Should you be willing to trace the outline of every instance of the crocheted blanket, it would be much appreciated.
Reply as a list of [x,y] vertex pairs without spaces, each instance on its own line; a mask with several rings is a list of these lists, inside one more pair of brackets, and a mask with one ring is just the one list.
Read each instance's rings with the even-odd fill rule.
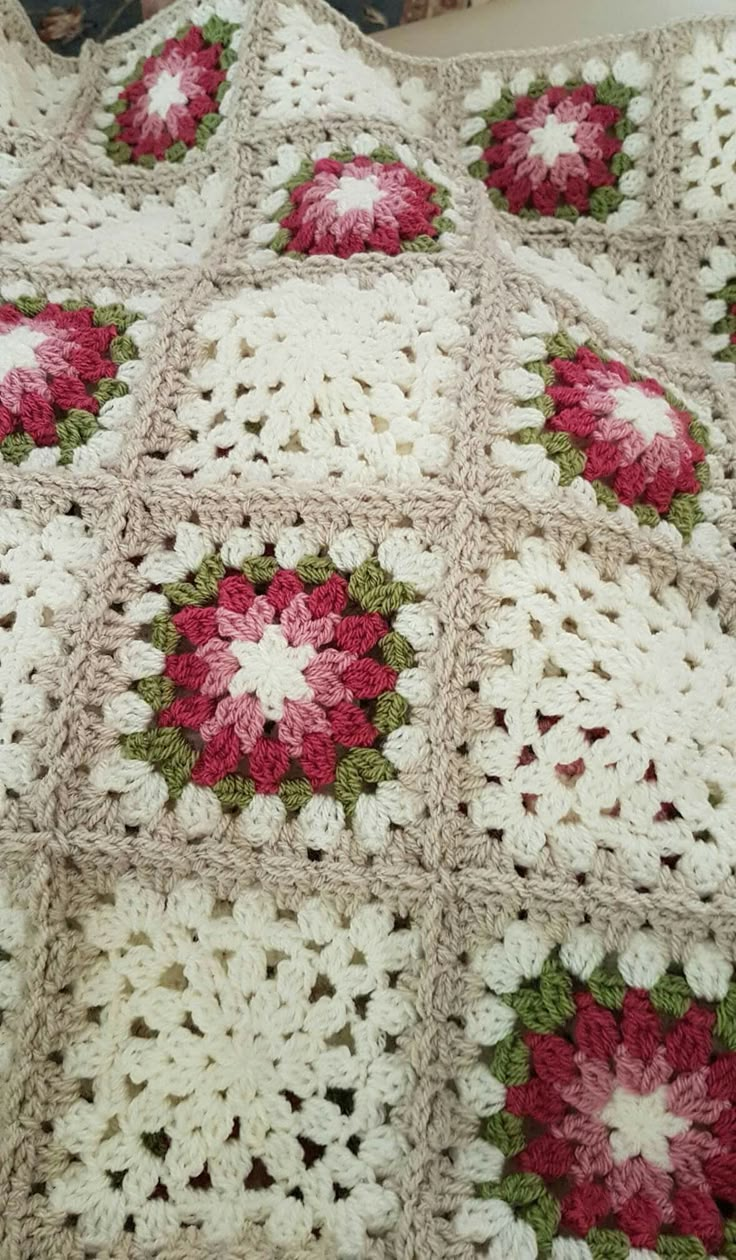
[[315,0],[181,0],[133,32],[62,62],[38,44],[20,10],[2,0],[0,33],[0,1255],[6,1260],[726,1260],[736,1258],[736,566],[736,389],[736,28],[716,21],[551,51],[421,62],[383,52]]

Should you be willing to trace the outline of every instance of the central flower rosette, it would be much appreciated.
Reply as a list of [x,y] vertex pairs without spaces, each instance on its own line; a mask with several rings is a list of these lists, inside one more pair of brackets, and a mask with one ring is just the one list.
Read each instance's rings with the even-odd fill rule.
[[637,379],[620,360],[603,359],[587,346],[577,347],[573,358],[555,358],[551,363],[556,379],[545,391],[555,406],[555,414],[548,419],[547,428],[569,434],[584,447],[585,456],[582,474],[587,481],[609,480],[618,501],[628,507],[637,502],[653,507],[662,517],[669,511],[675,494],[696,495],[703,487],[696,468],[705,460],[705,449],[692,434],[693,415],[667,398],[664,388],[653,378]]
[[521,1205],[534,1201],[541,1215],[566,1233],[593,1243],[601,1232],[613,1249],[622,1234],[628,1246],[655,1249],[669,1235],[697,1240],[709,1253],[718,1254],[724,1240],[724,1222],[736,1201],[736,1055],[722,1044],[734,1044],[726,1013],[693,999],[682,976],[666,976],[654,992],[626,987],[616,973],[595,972],[589,987],[575,990],[559,963],[548,959],[536,988],[519,991],[511,1000],[520,1021],[519,1032],[497,1048],[491,1070],[507,1083],[504,1114],[491,1117],[489,1139],[498,1139],[512,1160],[505,1179],[492,1192]]
[[228,85],[227,74],[236,57],[229,45],[237,27],[214,16],[202,27],[192,26],[167,39],[137,65],[116,98],[108,107],[116,118],[108,128],[108,155],[117,163],[132,162],[150,165],[162,160],[181,160],[192,146],[204,147],[221,120],[220,106]]
[[584,215],[590,211],[590,198],[594,190],[614,185],[617,178],[610,165],[623,146],[614,130],[622,118],[622,111],[614,105],[597,102],[594,84],[549,86],[538,96],[520,96],[513,101],[512,115],[490,124],[490,144],[482,154],[488,169],[486,186],[506,196],[508,210],[516,215],[528,207],[542,216],[554,215],[562,207]]
[[355,155],[346,160],[330,157],[314,161],[311,177],[296,185],[290,193],[289,211],[280,221],[281,227],[290,234],[285,251],[309,254],[329,254],[343,258],[367,251],[378,251],[393,255],[399,253],[403,244],[420,238],[431,241],[439,235],[438,221],[442,214],[437,187],[398,161],[383,161],[364,155]]
[[[227,572],[217,580],[217,592],[211,605],[185,605],[170,618],[179,643],[165,655],[164,676],[175,695],[158,713],[158,728],[175,727],[187,733],[189,746],[199,748],[190,776],[196,785],[212,788],[234,773],[250,777],[257,794],[275,794],[288,776],[303,775],[314,792],[334,783],[340,750],[374,749],[387,727],[388,708],[406,707],[396,692],[397,671],[383,659],[381,647],[392,629],[382,612],[364,610],[353,600],[347,579],[335,571],[316,583],[263,558],[260,566],[273,571],[266,582],[252,581],[241,573]],[[388,725],[396,725],[397,713]]]

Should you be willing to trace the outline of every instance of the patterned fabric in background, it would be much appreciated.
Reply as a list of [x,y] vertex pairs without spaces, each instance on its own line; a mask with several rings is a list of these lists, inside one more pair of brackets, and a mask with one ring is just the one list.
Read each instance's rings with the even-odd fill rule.
[[[24,6],[44,42],[55,52],[70,55],[77,55],[84,40],[89,38],[101,42],[136,26],[143,18],[141,0],[86,0],[81,4],[49,7],[48,0],[23,0]],[[333,7],[353,21],[366,33],[373,33],[386,28],[470,7],[471,0],[331,0]]]

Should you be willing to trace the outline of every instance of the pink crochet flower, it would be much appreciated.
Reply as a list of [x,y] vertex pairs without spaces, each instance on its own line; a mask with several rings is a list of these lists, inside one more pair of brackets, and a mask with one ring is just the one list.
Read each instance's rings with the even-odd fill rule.
[[337,748],[372,748],[380,736],[364,706],[395,687],[397,672],[370,654],[390,628],[382,616],[373,612],[348,613],[348,583],[336,572],[308,593],[296,571],[279,569],[274,575],[263,595],[242,575],[233,573],[220,580],[215,605],[186,607],[173,616],[174,627],[194,649],[168,654],[164,673],[182,691],[158,716],[159,726],[175,726],[196,732],[202,748],[192,772],[193,783],[213,787],[246,760],[257,793],[275,793],[295,764],[316,791],[335,782]]
[[289,212],[280,223],[291,235],[284,249],[305,254],[329,254],[343,258],[362,252],[379,251],[392,255],[399,253],[403,244],[421,237],[437,238],[438,230],[435,221],[443,211],[433,199],[436,187],[420,177],[400,162],[382,162],[367,156],[356,156],[344,162],[334,158],[324,158],[315,162],[312,177],[291,191]]
[[660,515],[666,515],[676,494],[697,494],[702,487],[695,466],[705,459],[705,451],[689,432],[694,417],[669,402],[661,385],[653,379],[634,380],[624,363],[614,360],[604,361],[588,347],[579,346],[573,357],[552,359],[556,380],[545,391],[555,404],[555,413],[547,420],[546,428],[569,434],[586,456],[582,475],[589,481],[607,481],[621,504],[631,506],[637,503],[653,507]]
[[662,1020],[644,989],[628,989],[620,1011],[607,1009],[588,992],[576,993],[575,1012],[570,1034],[526,1032],[523,1038],[530,1054],[530,1079],[507,1090],[506,1110],[529,1124],[530,1137],[517,1162],[522,1171],[539,1175],[561,1199],[563,1228],[580,1238],[611,1219],[633,1247],[655,1249],[662,1230],[700,1239],[709,1254],[719,1252],[723,1238],[722,1204],[736,1204],[736,1054],[720,1051],[714,1041],[715,1012],[693,1001],[681,1017]]
[[15,433],[25,434],[38,446],[52,446],[58,443],[57,423],[72,409],[94,414],[100,409],[92,391],[102,378],[115,378],[118,368],[108,355],[111,342],[119,334],[115,325],[96,326],[93,322],[95,311],[90,307],[67,311],[55,303],[48,303],[35,315],[25,315],[12,303],[0,304],[0,441]]
[[166,39],[160,52],[145,59],[139,76],[121,91],[118,99],[128,107],[116,116],[118,129],[114,143],[130,146],[130,160],[138,161],[147,154],[158,160],[163,159],[171,146],[180,140],[188,149],[196,143],[198,125],[205,115],[219,112],[217,94],[219,86],[226,78],[226,70],[219,67],[224,45],[218,42],[208,43],[199,27],[193,26],[184,37]]
[[554,215],[559,207],[570,207],[582,214],[588,213],[590,193],[593,189],[617,183],[609,162],[623,145],[612,130],[622,117],[622,111],[615,106],[596,103],[596,88],[585,83],[578,87],[550,86],[538,97],[522,96],[514,100],[512,116],[490,125],[491,143],[482,156],[488,168],[486,185],[505,194],[511,214],[528,207],[545,216]]

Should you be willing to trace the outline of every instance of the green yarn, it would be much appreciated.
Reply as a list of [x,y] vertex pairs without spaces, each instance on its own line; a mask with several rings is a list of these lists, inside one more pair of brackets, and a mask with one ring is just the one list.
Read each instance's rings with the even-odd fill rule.
[[[525,364],[526,370],[540,376],[546,388],[547,387],[554,384],[556,379],[556,373],[554,368],[546,361],[536,360]],[[554,355],[554,350],[549,350],[550,355]]]
[[504,1001],[516,1011],[524,1027],[533,1032],[548,1033],[562,1027],[574,1016],[575,1006],[572,996],[572,980],[555,958],[548,958],[545,962],[535,987],[528,986],[504,997]]
[[521,1085],[527,1082],[529,1078],[529,1065],[530,1057],[528,1048],[520,1037],[510,1034],[495,1046],[492,1057],[490,1069],[494,1077],[506,1086]]
[[438,245],[435,239],[425,234],[420,234],[410,240],[403,240],[400,246],[401,252],[433,252],[438,249]]
[[[515,99],[509,88],[504,88],[495,104],[488,111],[483,111],[482,115],[488,125],[488,130],[495,122],[505,121],[515,113]],[[486,147],[490,138],[486,134],[481,141],[475,136],[471,143],[478,143]]]
[[179,163],[187,156],[188,150],[188,146],[182,140],[178,140],[166,149],[165,154],[166,160],[172,163]]
[[680,1019],[686,1013],[692,1003],[692,993],[688,984],[684,977],[676,974],[666,974],[659,979],[649,992],[650,999],[657,1013]]
[[660,1235],[657,1242],[656,1250],[657,1254],[667,1260],[708,1260],[708,1255],[701,1241],[693,1236],[680,1237]]
[[724,1260],[736,1260],[736,1221],[732,1219],[725,1222],[724,1231],[724,1242],[721,1249],[723,1254]]
[[623,142],[630,134],[637,130],[636,124],[628,118],[621,118],[615,125],[613,129],[616,138]]
[[630,1252],[630,1243],[624,1234],[618,1231],[594,1228],[589,1231],[585,1238],[587,1244],[591,1252],[591,1260],[628,1260]]
[[377,698],[375,708],[371,718],[373,724],[381,734],[386,735],[401,726],[406,720],[409,706],[405,698],[394,691],[386,691]]
[[396,770],[376,748],[353,748],[339,762],[336,769],[334,788],[336,798],[343,806],[347,817],[351,817],[360,796],[365,789],[365,784],[376,784],[396,777]]
[[241,566],[241,570],[244,576],[255,585],[264,585],[271,581],[279,567],[275,558],[268,556],[255,556],[247,559]]
[[130,336],[123,334],[114,338],[111,343],[109,349],[110,357],[114,363],[119,364],[138,358],[138,351],[135,343]]
[[156,711],[166,708],[173,703],[175,696],[175,685],[171,680],[162,676],[152,676],[138,680],[136,687],[139,695]]
[[[296,172],[285,181],[282,187],[289,192],[291,192],[302,184],[311,180],[314,174],[314,162],[307,158],[302,160],[299,167]],[[283,211],[279,212],[279,217],[290,208],[290,202],[287,202]]]
[[[205,147],[211,137],[221,124],[222,116],[218,113],[208,113],[202,117],[197,127],[195,135],[195,145],[201,149]],[[226,83],[222,83],[220,87],[226,87]]]
[[632,159],[622,151],[618,151],[612,158],[610,162],[610,169],[618,178],[632,168],[634,164]]
[[128,393],[128,388],[124,381],[117,378],[108,377],[110,378],[103,378],[98,382],[94,392],[94,396],[102,406],[103,405],[114,398],[125,397]]
[[[111,138],[105,147],[108,157],[117,165],[128,163],[131,161],[132,149],[127,143]],[[116,131],[120,131],[115,124]],[[111,127],[108,131],[112,131]]]
[[660,522],[660,516],[656,509],[649,505],[636,503],[632,505],[632,509],[640,525],[654,527]]
[[195,605],[200,606],[217,597],[219,580],[225,575],[225,567],[220,555],[210,555],[202,562],[192,582],[182,581],[164,584],[163,591],[167,599],[180,607]]
[[551,956],[543,964],[538,983],[540,992],[550,1012],[554,1012],[560,1023],[564,1022],[573,1018],[576,1010],[573,998],[573,984],[570,975],[562,966],[556,956]]
[[620,506],[620,502],[614,491],[603,481],[596,479],[592,484],[599,504],[606,507],[610,511],[616,511]]
[[626,990],[626,986],[618,971],[598,966],[591,974],[586,983],[596,1003],[610,1010],[621,1010]]
[[[450,208],[452,201],[451,195],[448,189],[440,185],[434,185],[434,192],[431,199],[443,210]],[[454,223],[452,223],[450,230],[454,230]]]
[[[574,359],[577,352],[578,347],[571,337],[564,331],[559,331],[545,339],[545,343],[548,355],[553,358]],[[556,373],[549,365],[545,365],[550,373],[550,379],[546,379],[546,384],[553,384],[556,378]]]
[[154,765],[166,782],[170,798],[177,799],[190,780],[191,772],[198,755],[191,749],[179,728],[173,727],[164,727],[122,736],[120,742],[122,752],[126,757],[147,761]]
[[200,605],[207,602],[207,596],[199,593],[193,583],[182,581],[164,584],[162,588],[164,594],[169,601],[181,608],[192,605]]
[[513,1207],[519,1207],[526,1206],[538,1200],[545,1190],[544,1183],[541,1177],[533,1173],[515,1173],[507,1176],[495,1187],[495,1191],[492,1197],[500,1199]]
[[710,449],[710,439],[707,427],[697,417],[692,417],[689,426],[690,437],[707,451]]
[[675,494],[666,515],[667,521],[678,529],[685,541],[689,540],[696,525],[705,519],[696,494]]
[[396,163],[400,160],[395,150],[387,146],[379,146],[371,152],[370,156],[375,161],[388,164]]
[[635,89],[626,86],[609,75],[603,81],[596,85],[596,99],[598,103],[615,107],[625,112],[632,98],[637,94]]
[[313,797],[313,791],[308,781],[303,778],[288,780],[283,780],[279,787],[278,794],[287,811],[296,813]]
[[533,1203],[521,1209],[517,1215],[533,1229],[537,1239],[538,1253],[539,1260],[545,1260],[550,1256],[553,1243],[557,1235],[561,1214],[561,1210],[558,1201],[544,1188]]
[[211,44],[219,43],[226,47],[229,45],[233,35],[238,28],[237,24],[228,22],[214,15],[212,15],[202,28],[202,35],[205,41]]
[[[286,229],[281,228],[274,236],[270,244],[269,248],[278,253],[283,252],[291,237],[290,232]],[[288,207],[284,207],[280,213],[285,214]]]
[[618,209],[624,199],[623,194],[612,186],[604,186],[594,189],[589,198],[590,216],[599,221],[607,219],[614,211]]
[[540,411],[545,419],[550,419],[555,413],[556,408],[553,400],[548,394],[541,394],[534,398],[529,400],[526,405],[534,408]]
[[480,1131],[482,1137],[501,1151],[506,1157],[510,1158],[519,1154],[526,1148],[527,1143],[522,1119],[507,1112],[499,1112],[483,1120]]
[[370,557],[354,571],[349,581],[349,594],[365,611],[386,614],[396,613],[403,604],[413,602],[416,598],[415,589],[408,584],[391,580],[374,557]]
[[540,97],[551,86],[548,80],[540,77],[533,79],[527,90],[526,95],[535,99]]
[[717,1005],[716,1012],[715,1033],[728,1051],[736,1051],[736,984],[730,982],[726,995]]
[[151,625],[151,645],[166,654],[174,653],[179,642],[180,637],[170,617],[163,612],[155,616]]
[[48,302],[46,297],[25,295],[13,300],[13,305],[25,316],[30,318],[35,316],[41,312],[46,306]]
[[107,305],[95,307],[93,312],[92,321],[95,326],[102,327],[114,325],[119,333],[125,332],[132,324],[142,317],[137,313],[130,311],[118,304]]
[[216,599],[218,595],[219,582],[225,575],[225,566],[220,554],[213,554],[205,558],[200,565],[194,580],[194,585],[199,594],[208,599]]
[[222,807],[227,810],[243,810],[248,806],[255,796],[255,786],[252,779],[234,775],[228,775],[212,786],[212,790]]
[[35,447],[33,440],[26,433],[11,433],[0,442],[0,453],[5,461],[15,465],[20,465]]
[[296,565],[296,572],[303,581],[316,585],[326,582],[335,573],[335,567],[329,556],[308,555],[301,558]]
[[541,1033],[550,1033],[559,1028],[561,1022],[556,1011],[548,1007],[540,993],[532,989],[525,988],[505,998],[507,1002],[516,1011],[524,1027],[531,1031]]
[[81,410],[71,409],[63,419],[57,423],[56,427],[59,449],[59,461],[61,465],[66,466],[72,462],[75,450],[80,446],[86,444],[98,430],[99,426],[94,414]]
[[[487,163],[480,159],[478,159],[469,164],[468,169],[470,174],[475,178],[483,180],[487,177],[489,169]],[[489,190],[490,193],[496,190]],[[474,142],[478,142],[476,137]]]
[[416,663],[416,654],[406,638],[399,632],[391,629],[380,641],[380,648],[385,664],[398,671],[414,667]]

